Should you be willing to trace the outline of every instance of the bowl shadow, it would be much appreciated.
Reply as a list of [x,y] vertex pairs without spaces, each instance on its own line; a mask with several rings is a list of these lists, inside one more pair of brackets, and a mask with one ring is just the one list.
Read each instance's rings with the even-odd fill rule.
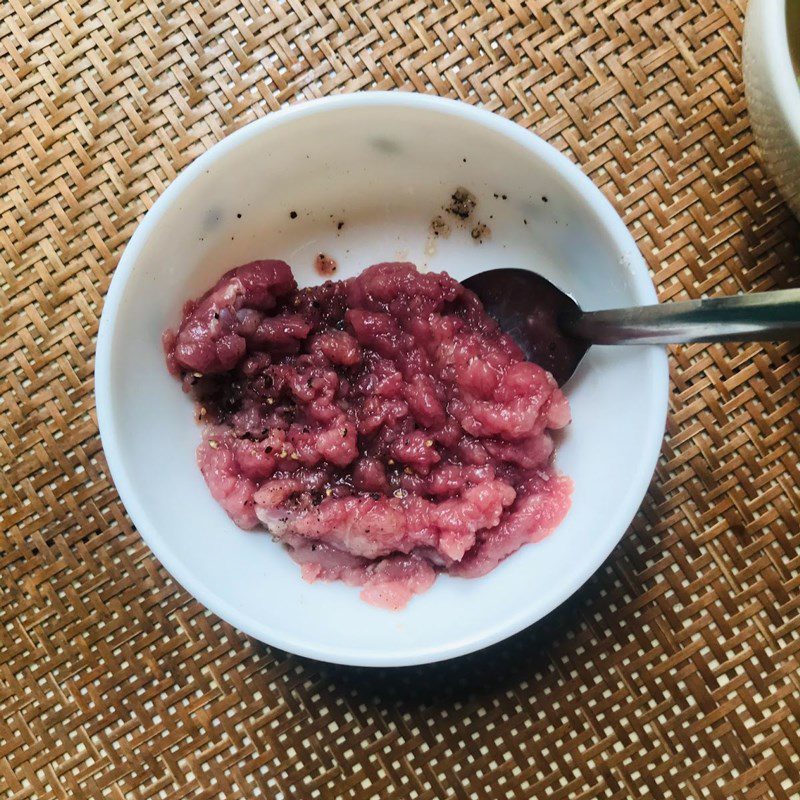
[[[286,655],[287,659],[301,666],[322,697],[322,701],[348,697],[350,703],[372,707],[393,706],[403,714],[423,707],[429,710],[452,709],[455,704],[472,703],[518,689],[521,683],[538,683],[554,670],[556,656],[573,652],[579,635],[586,630],[587,613],[607,602],[603,597],[620,592],[619,578],[609,565],[621,556],[616,547],[607,560],[582,587],[561,605],[536,623],[507,639],[476,652],[442,662],[406,667],[358,667],[330,664],[299,656]],[[625,586],[625,592],[643,593],[645,586]],[[270,651],[267,645],[251,640],[254,647],[262,651]]]

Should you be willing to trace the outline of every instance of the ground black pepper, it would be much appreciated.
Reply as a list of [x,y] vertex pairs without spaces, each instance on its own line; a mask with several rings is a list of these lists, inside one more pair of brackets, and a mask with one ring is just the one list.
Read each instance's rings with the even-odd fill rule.
[[477,201],[474,195],[464,187],[458,187],[451,196],[451,203],[444,209],[449,213],[463,220],[467,219],[472,213],[477,205]]

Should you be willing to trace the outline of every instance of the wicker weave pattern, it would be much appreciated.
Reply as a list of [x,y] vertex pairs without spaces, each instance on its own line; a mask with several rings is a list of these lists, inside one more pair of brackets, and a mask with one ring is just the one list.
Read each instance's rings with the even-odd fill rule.
[[450,96],[482,105],[530,127],[582,166],[621,211],[650,264],[663,300],[788,285],[798,277],[798,226],[764,174],[749,129],[739,66],[744,0],[510,0],[498,3],[280,0],[132,0],[7,0],[0,8],[0,384],[0,796],[10,798],[513,798],[788,798],[800,794],[800,582],[799,351],[787,345],[676,348],[668,436],[651,490],[628,535],[585,589],[542,624],[485,653],[428,669],[391,671],[346,670],[297,659],[253,642],[210,615],[169,578],[133,529],[108,478],[98,438],[92,395],[94,343],[103,296],[124,243],[156,196],[193,157],[235,128],[297,99],[359,89],[395,87]]

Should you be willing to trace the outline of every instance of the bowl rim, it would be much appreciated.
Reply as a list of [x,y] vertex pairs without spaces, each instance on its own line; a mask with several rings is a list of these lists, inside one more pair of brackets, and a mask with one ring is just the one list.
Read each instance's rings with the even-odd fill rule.
[[773,84],[771,88],[775,102],[782,113],[788,130],[798,146],[800,146],[800,87],[789,44],[789,33],[787,23],[787,0],[752,0],[749,6],[745,26],[747,35],[753,28],[753,21],[758,17],[762,23],[758,28],[758,38],[761,44],[755,51],[749,47],[752,56],[762,60],[769,79]]
[[118,263],[106,295],[98,333],[95,362],[95,393],[99,432],[110,475],[127,512],[146,544],[175,580],[211,611],[248,635],[270,645],[301,656],[342,665],[383,667],[406,666],[442,661],[488,647],[523,630],[552,611],[579,589],[607,558],[627,530],[641,504],[651,480],[663,441],[668,401],[668,362],[664,348],[647,346],[649,356],[645,379],[651,384],[653,400],[641,449],[640,467],[624,498],[614,507],[599,544],[567,581],[559,581],[556,589],[536,595],[536,601],[488,629],[484,628],[470,636],[435,647],[411,647],[375,650],[315,645],[302,637],[282,634],[230,604],[191,571],[159,532],[140,501],[123,457],[111,400],[111,363],[118,310],[141,250],[163,214],[197,176],[230,151],[264,131],[288,121],[344,108],[395,107],[424,110],[462,118],[465,123],[480,125],[515,142],[552,165],[563,179],[594,209],[619,250],[631,254],[627,265],[632,288],[642,304],[657,303],[657,296],[646,265],[622,219],[604,195],[572,161],[530,131],[513,122],[487,110],[447,98],[401,91],[367,91],[308,100],[269,114],[247,124],[211,147],[183,169],[153,204],[135,230]]

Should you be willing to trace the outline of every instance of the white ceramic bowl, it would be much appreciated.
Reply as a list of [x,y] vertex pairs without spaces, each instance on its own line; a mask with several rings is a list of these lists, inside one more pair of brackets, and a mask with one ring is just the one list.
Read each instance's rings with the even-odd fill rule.
[[[754,134],[766,166],[782,194],[796,215],[800,216],[800,91],[792,62],[787,24],[787,4],[793,12],[793,25],[800,26],[800,9],[798,0],[750,0],[747,10],[743,47],[743,67],[746,96]],[[800,29],[793,32],[794,40],[800,40]]]
[[[575,480],[572,509],[559,529],[541,543],[525,547],[488,576],[475,580],[440,577],[430,592],[415,598],[403,612],[392,613],[363,603],[356,590],[341,584],[304,584],[297,566],[267,534],[239,531],[210,496],[194,460],[199,436],[190,400],[166,371],[160,340],[163,329],[178,322],[182,301],[205,290],[226,269],[256,258],[277,257],[290,262],[301,285],[319,281],[312,265],[316,252],[330,253],[340,261],[339,277],[349,277],[373,262],[402,259],[461,278],[485,267],[525,266],[540,272],[574,294],[587,309],[656,302],[645,265],[628,232],[606,199],[570,161],[523,128],[492,114],[457,102],[404,93],[365,93],[314,101],[265,117],[225,139],[191,164],[154,204],[135,233],[116,270],[103,311],[96,358],[97,408],[105,453],[120,496],[142,536],[172,575],[210,609],[253,637],[296,653],[332,662],[363,665],[405,665],[445,659],[489,645],[535,622],[572,594],[595,571],[621,537],[645,494],[662,440],[667,398],[666,353],[654,347],[593,348],[567,389],[575,419],[559,446],[558,465]],[[476,217],[491,226],[492,238],[478,245],[465,228],[434,242],[429,235],[429,222],[459,184],[478,195]]]

